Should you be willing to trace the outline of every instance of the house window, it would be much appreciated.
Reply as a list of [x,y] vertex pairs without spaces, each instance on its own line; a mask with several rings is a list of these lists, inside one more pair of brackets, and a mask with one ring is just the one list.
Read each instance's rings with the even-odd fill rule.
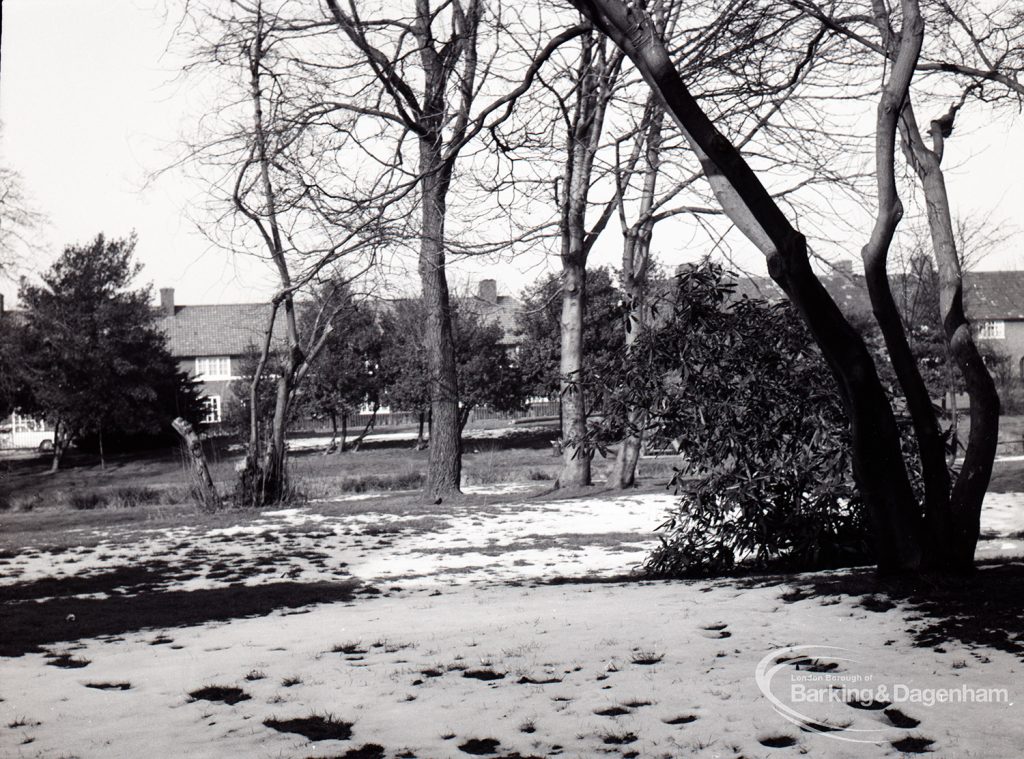
[[205,408],[205,414],[202,421],[207,424],[213,424],[222,422],[221,409],[221,396],[207,396],[203,399]]
[[231,379],[231,361],[229,356],[215,356],[213,357],[197,357],[195,365],[195,372],[197,379],[204,380]]
[[1005,339],[1005,322],[1001,320],[992,320],[988,321],[982,321],[977,324],[976,336],[980,339]]

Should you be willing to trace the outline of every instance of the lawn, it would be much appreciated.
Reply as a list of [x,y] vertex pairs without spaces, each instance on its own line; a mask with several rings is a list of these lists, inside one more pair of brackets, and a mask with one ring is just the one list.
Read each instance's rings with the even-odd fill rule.
[[[292,508],[200,514],[185,504],[160,503],[76,510],[65,506],[0,512],[0,756],[9,757],[501,757],[770,757],[779,756],[880,757],[925,752],[944,757],[1015,757],[1024,741],[1023,688],[1024,508],[1018,496],[992,493],[985,504],[978,576],[944,584],[881,582],[863,570],[678,582],[648,582],[632,574],[657,539],[655,529],[673,503],[661,470],[626,495],[597,488],[567,497],[531,473],[557,465],[542,433],[531,444],[476,441],[467,456],[467,493],[434,505],[413,492],[333,492]],[[419,453],[383,446],[343,455],[298,454],[295,470],[334,489],[340,480],[416,469]],[[121,462],[139,487],[173,487],[176,463],[171,458]],[[66,474],[103,490],[125,486],[89,465]],[[42,475],[26,466],[10,475],[31,482]],[[373,462],[336,473],[341,462]]]

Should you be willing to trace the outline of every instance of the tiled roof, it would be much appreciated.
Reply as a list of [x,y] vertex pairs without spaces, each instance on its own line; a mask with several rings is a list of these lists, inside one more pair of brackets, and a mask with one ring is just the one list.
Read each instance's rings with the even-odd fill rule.
[[[231,356],[244,354],[254,347],[258,349],[262,344],[271,306],[267,303],[249,303],[243,304],[193,305],[175,306],[173,317],[158,313],[156,323],[167,334],[170,351],[175,357],[182,358],[200,356]],[[285,326],[280,314],[275,323],[275,340],[285,341]]]
[[1024,271],[986,271],[984,272],[970,272],[965,275],[965,309],[970,318],[981,320],[1024,320]]
[[[844,313],[870,313],[871,309],[869,297],[862,276],[857,275],[849,276],[841,274],[820,276],[820,278],[826,289]],[[744,295],[750,298],[771,301],[778,301],[787,297],[774,281],[767,277],[751,277],[749,278],[740,278],[736,283],[735,293],[738,298]]]
[[[964,278],[965,286],[965,309],[969,318],[973,320],[1024,320],[1024,271],[985,271],[966,273]],[[821,278],[826,288],[844,312],[871,313],[871,307],[863,276],[857,275],[850,277],[836,274]],[[778,300],[785,297],[780,288],[768,277],[740,278],[736,284],[736,295],[769,300]]]

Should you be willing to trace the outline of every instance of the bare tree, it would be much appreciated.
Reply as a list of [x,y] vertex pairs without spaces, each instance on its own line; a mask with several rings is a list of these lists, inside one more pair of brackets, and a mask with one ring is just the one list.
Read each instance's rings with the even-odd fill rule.
[[[543,64],[561,44],[585,32],[580,24],[552,36],[545,44],[518,39],[516,55],[522,74],[518,84],[498,77],[499,70],[512,59],[496,40],[511,39],[509,34],[484,36],[488,30],[502,30],[506,22],[500,8],[491,9],[479,0],[438,3],[421,0],[404,5],[394,16],[363,17],[366,8],[351,0],[345,6],[337,0],[326,0],[330,15],[354,51],[352,60],[375,77],[373,84],[364,82],[363,92],[373,92],[370,102],[347,102],[338,106],[373,120],[385,129],[396,132],[394,166],[402,166],[404,187],[415,187],[419,209],[417,265],[426,312],[425,337],[428,359],[432,425],[427,490],[435,498],[459,491],[461,475],[461,451],[459,431],[459,394],[452,336],[450,295],[446,274],[448,217],[450,194],[460,155],[481,132],[486,132],[509,115],[517,98],[529,88]],[[404,151],[412,146],[412,170],[405,169]]]
[[[837,381],[841,397],[850,419],[855,477],[874,524],[880,570],[890,572],[913,570],[920,566],[922,554],[922,526],[900,447],[899,433],[891,407],[865,345],[810,268],[806,238],[794,228],[734,146],[717,129],[683,83],[664,45],[643,9],[611,0],[572,0],[577,7],[626,52],[691,144],[722,207],[739,229],[765,253],[772,278],[780,285],[805,319]],[[905,0],[899,59],[889,73],[882,112],[899,106],[906,94],[920,48],[921,34],[916,2]],[[878,148],[880,164],[885,158],[886,142],[884,135]],[[877,243],[885,243],[885,235],[880,233]],[[895,160],[890,150],[888,162]]]
[[[240,476],[239,500],[257,506],[286,499],[289,494],[286,436],[296,396],[307,373],[338,323],[336,316],[347,304],[346,298],[321,297],[315,318],[305,320],[301,331],[295,297],[303,289],[325,277],[339,294],[372,264],[374,247],[380,244],[383,226],[365,209],[355,209],[343,225],[324,211],[316,194],[309,192],[305,178],[310,174],[300,158],[310,139],[310,123],[295,115],[292,86],[307,83],[290,75],[287,32],[264,0],[254,0],[251,4],[234,6],[221,16],[214,5],[205,9],[204,21],[214,21],[214,38],[198,47],[199,60],[238,74],[232,81],[240,92],[230,117],[219,120],[213,136],[190,154],[207,169],[221,168],[212,187],[218,202],[227,205],[227,235],[241,239],[243,247],[253,236],[260,246],[249,251],[267,259],[278,280],[257,363],[249,388],[249,434],[245,464]],[[280,361],[275,373],[273,410],[269,420],[262,418],[259,400],[270,360],[280,352]],[[366,257],[343,275],[339,263],[358,254]]]
[[[818,60],[832,57],[835,47],[817,24],[806,24],[799,12],[754,4],[737,4],[724,13],[703,18],[707,10],[685,2],[665,0],[649,6],[653,25],[661,38],[671,36],[682,15],[690,26],[683,44],[670,51],[679,68],[698,80],[716,114],[716,121],[737,136],[737,147],[755,157],[762,168],[778,176],[772,196],[800,217],[805,227],[826,226],[815,221],[823,216],[817,202],[802,200],[802,196],[823,186],[833,195],[839,190],[857,194],[859,176],[835,159],[848,151],[845,132],[797,126],[811,104],[819,111],[831,85],[826,75],[819,75]],[[615,163],[616,191],[623,245],[621,283],[630,309],[625,322],[627,350],[646,331],[650,306],[647,292],[652,240],[657,225],[680,216],[709,238],[702,255],[717,246],[724,232],[719,221],[727,218],[703,190],[702,170],[685,144],[677,144],[678,137],[664,131],[664,115],[653,93],[643,108],[641,121],[628,137],[643,154],[638,163],[636,153]],[[625,435],[610,476],[610,484],[621,488],[633,485],[643,430],[644,409],[631,409]]]
[[[1024,100],[1024,89],[1019,78],[1024,68],[1024,34],[1019,27],[1024,14],[1018,9],[1000,7],[987,11],[964,1],[928,4],[928,22],[935,30],[925,46],[924,19],[915,6],[909,20],[922,28],[915,70],[923,73],[920,85],[906,91],[900,101],[888,101],[885,114],[879,113],[878,141],[894,142],[898,129],[904,154],[919,182],[924,198],[938,276],[940,314],[949,353],[963,375],[971,402],[971,429],[961,469],[953,483],[945,465],[942,439],[933,409],[895,313],[895,304],[882,297],[889,289],[882,254],[865,247],[864,257],[872,301],[913,419],[926,489],[924,511],[931,562],[966,569],[973,564],[982,502],[991,474],[998,434],[999,400],[994,383],[973,338],[963,305],[963,255],[957,246],[957,236],[941,164],[947,139],[952,135],[958,113],[970,99],[992,102],[1008,101],[1019,107]],[[866,17],[808,4],[804,6],[826,26],[897,66],[904,41],[893,28],[895,12],[880,0],[874,0]],[[891,221],[884,221],[881,211],[876,231],[894,229],[903,209],[895,195],[895,179],[888,164],[878,166],[880,206]],[[930,122],[927,141],[916,120],[914,97],[933,103],[937,96],[955,100],[947,111]],[[853,25],[863,21],[877,33],[878,41]],[[908,8],[901,9],[904,30],[908,23]]]
[[9,274],[11,269],[18,263],[17,252],[18,248],[31,250],[34,246],[34,241],[31,237],[31,233],[37,230],[42,220],[42,216],[34,210],[25,193],[21,176],[14,170],[0,166],[0,274]]
[[614,206],[607,202],[590,228],[586,222],[590,194],[594,181],[594,165],[604,132],[605,116],[616,85],[623,58],[621,52],[609,49],[607,41],[589,33],[582,41],[581,50],[573,77],[574,86],[569,101],[562,101],[566,146],[559,204],[560,216],[559,222],[562,296],[560,327],[561,340],[560,367],[564,446],[562,469],[557,480],[560,487],[590,486],[592,450],[582,442],[585,437],[587,416],[586,399],[582,390],[584,320],[586,312],[586,266],[588,255],[610,218]]

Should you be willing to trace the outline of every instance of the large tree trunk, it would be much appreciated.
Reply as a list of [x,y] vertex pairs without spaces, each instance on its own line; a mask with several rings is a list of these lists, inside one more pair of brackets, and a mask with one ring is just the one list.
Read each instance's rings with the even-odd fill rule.
[[770,276],[781,286],[805,320],[835,378],[850,422],[854,477],[872,519],[879,571],[886,573],[915,570],[921,565],[920,518],[902,455],[899,432],[890,405],[863,340],[849,324],[809,266],[806,240],[790,223],[732,143],[719,132],[685,86],[645,12],[636,5],[627,6],[615,0],[572,0],[573,4],[628,54],[693,148],[724,211],[739,229],[766,254]]
[[980,530],[980,515],[982,504],[991,476],[998,440],[1000,403],[995,384],[976,346],[964,311],[962,271],[941,163],[945,138],[952,130],[957,109],[953,109],[942,119],[931,122],[932,149],[926,146],[918,127],[912,106],[908,101],[902,113],[901,129],[905,153],[918,176],[926,199],[927,215],[938,269],[940,310],[949,353],[963,375],[970,400],[971,423],[964,458],[950,498],[951,525],[933,559],[933,563],[945,562],[956,571],[970,571],[974,565],[974,555]]
[[585,39],[577,70],[578,82],[572,114],[566,113],[568,127],[560,225],[562,273],[560,387],[562,403],[563,463],[557,482],[558,487],[578,487],[591,485],[592,447],[584,442],[587,415],[584,388],[587,378],[584,371],[584,328],[586,316],[586,266],[589,249],[607,221],[611,204],[589,234],[586,227],[586,215],[594,161],[599,146],[607,104],[622,56],[605,56],[605,43],[589,35]]
[[205,510],[210,511],[220,508],[221,501],[211,477],[201,441],[190,423],[179,417],[173,420],[172,426],[182,439],[185,450],[191,460],[192,466],[193,491],[197,501]]
[[432,499],[460,492],[461,474],[461,449],[459,429],[457,374],[451,320],[450,300],[445,268],[444,236],[448,174],[429,139],[421,139],[422,234],[419,261],[419,271],[426,316],[424,336],[428,367],[428,380],[432,425],[429,450],[427,492]]
[[582,264],[563,263],[562,282],[562,309],[560,325],[561,335],[560,367],[563,426],[563,465],[557,481],[559,487],[578,487],[591,485],[591,457],[586,446],[582,442],[586,432],[586,411],[584,394],[580,384],[583,380],[583,332],[585,308],[585,270]]

